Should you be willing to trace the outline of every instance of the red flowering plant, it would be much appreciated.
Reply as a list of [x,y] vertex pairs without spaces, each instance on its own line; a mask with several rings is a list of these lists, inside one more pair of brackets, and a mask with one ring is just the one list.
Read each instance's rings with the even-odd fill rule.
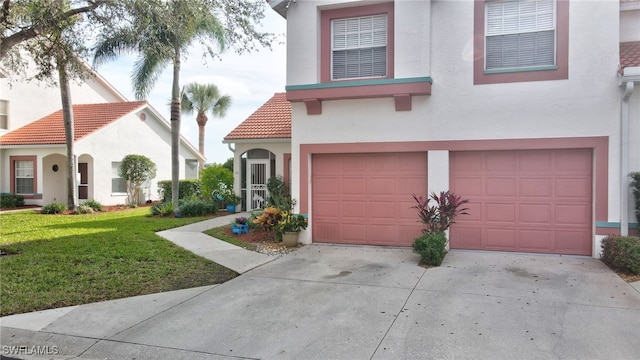
[[[462,206],[470,201],[449,191],[443,191],[438,194],[431,192],[430,197],[424,198],[413,193],[412,196],[417,203],[412,208],[416,209],[421,222],[425,225],[424,233],[436,233],[446,231],[451,225],[455,223],[455,218],[459,215],[468,215],[468,208]],[[436,205],[430,205],[432,200]]]

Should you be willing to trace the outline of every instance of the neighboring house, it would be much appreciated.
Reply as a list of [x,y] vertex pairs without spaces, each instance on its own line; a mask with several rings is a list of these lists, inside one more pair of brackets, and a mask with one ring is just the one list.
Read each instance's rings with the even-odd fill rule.
[[234,170],[234,189],[243,199],[243,209],[248,210],[262,207],[268,195],[267,188],[267,182],[270,177],[277,176],[282,176],[285,182],[289,184],[290,174],[291,144],[291,105],[286,99],[285,93],[277,93],[225,137],[223,142],[229,144],[229,148],[234,152]]
[[270,0],[270,5],[287,19],[287,75],[286,98],[292,102],[291,179],[292,196],[298,200],[297,211],[308,214],[310,227],[299,236],[305,242],[409,246],[420,230],[411,195],[449,189],[470,200],[468,216],[461,216],[449,233],[450,248],[551,253],[599,256],[601,239],[608,234],[633,232],[638,226],[633,215],[628,173],[640,170],[640,90],[634,88],[640,80],[640,1],[489,0],[445,1],[420,1]]
[[[75,152],[77,161],[77,177],[79,202],[92,199],[105,205],[126,204],[126,184],[119,174],[118,168],[123,157],[129,154],[139,154],[149,157],[157,166],[157,177],[146,184],[140,200],[158,200],[157,181],[171,179],[170,124],[145,101],[129,102],[96,73],[80,83],[73,83],[71,89],[74,117]],[[10,85],[7,78],[0,79],[0,116],[7,130],[0,138],[0,192],[23,195],[27,204],[44,205],[55,201],[67,203],[67,168],[66,145],[59,91],[57,87],[47,87],[41,83],[15,81]],[[203,159],[196,149],[183,138],[180,150],[180,178],[197,178],[197,162]],[[1,117],[4,108],[5,119]]]

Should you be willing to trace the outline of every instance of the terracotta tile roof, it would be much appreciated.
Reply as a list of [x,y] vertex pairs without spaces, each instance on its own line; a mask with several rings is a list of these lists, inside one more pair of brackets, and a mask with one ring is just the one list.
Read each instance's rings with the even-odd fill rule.
[[[127,102],[73,105],[74,119],[74,132],[75,142],[90,134],[119,119],[146,104],[146,101],[138,101],[136,102]],[[60,110],[8,133],[0,137],[0,145],[40,145],[65,144],[65,137],[64,124],[62,110]]]
[[269,100],[227,135],[224,139],[225,140],[287,138],[291,138],[291,106],[290,102],[286,100],[286,93],[276,93]]
[[635,67],[640,66],[640,41],[635,41],[633,42],[626,42],[620,43],[620,67],[621,71],[626,67]]

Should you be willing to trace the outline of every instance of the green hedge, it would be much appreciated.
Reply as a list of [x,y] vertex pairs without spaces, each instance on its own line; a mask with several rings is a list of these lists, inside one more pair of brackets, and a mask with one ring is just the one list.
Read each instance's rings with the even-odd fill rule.
[[447,239],[444,232],[434,232],[436,233],[425,232],[424,234],[416,239],[413,244],[413,251],[421,256],[421,262],[426,265],[439,266],[442,262],[447,252],[446,249]]
[[20,195],[16,195],[9,193],[2,193],[0,196],[0,207],[3,208],[10,208],[25,206],[24,197]]
[[601,248],[602,246],[601,260],[611,268],[617,271],[621,271],[635,275],[640,275],[640,237],[634,236],[627,236],[609,235],[602,241]]
[[[191,179],[187,180],[179,180],[179,188],[178,199],[201,199],[201,190],[202,188],[200,180],[196,179]],[[171,180],[158,181],[158,191],[162,202],[171,202],[172,198],[172,191]]]

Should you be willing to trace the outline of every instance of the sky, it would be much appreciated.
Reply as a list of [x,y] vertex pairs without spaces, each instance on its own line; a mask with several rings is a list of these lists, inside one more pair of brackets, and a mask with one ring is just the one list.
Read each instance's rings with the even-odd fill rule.
[[[207,163],[223,163],[233,156],[227,145],[222,143],[223,138],[276,93],[285,91],[286,77],[286,51],[285,44],[286,20],[267,6],[261,29],[278,35],[278,39],[272,46],[271,50],[264,48],[241,56],[229,49],[221,55],[221,59],[202,58],[200,44],[190,49],[188,58],[182,62],[180,77],[181,87],[193,82],[204,84],[211,83],[216,85],[222,94],[231,95],[232,103],[224,118],[215,118],[210,114],[205,130],[205,155]],[[129,100],[135,100],[130,79],[136,55],[127,55],[100,66],[97,70],[103,77]],[[169,64],[146,99],[168,122],[170,118],[169,107],[172,79],[172,68]],[[198,127],[194,115],[182,114],[181,133],[197,150],[198,146]]]

